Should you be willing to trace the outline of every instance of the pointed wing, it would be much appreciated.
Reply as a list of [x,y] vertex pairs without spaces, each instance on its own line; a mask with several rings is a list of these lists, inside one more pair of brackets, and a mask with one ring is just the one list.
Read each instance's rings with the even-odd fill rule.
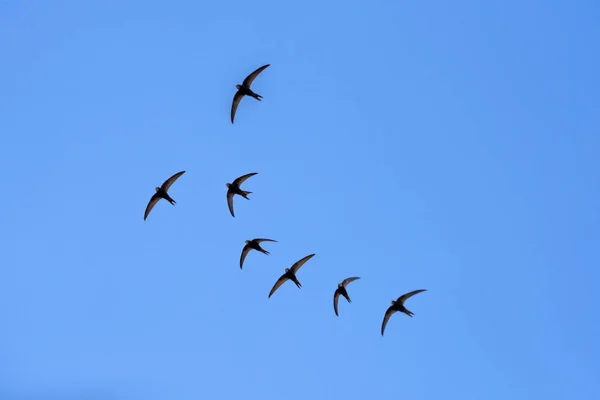
[[264,241],[269,242],[278,242],[275,240],[263,238],[255,238],[254,241],[256,241],[257,243],[266,242]]
[[147,217],[155,205],[161,198],[158,194],[159,193],[155,193],[151,198],[146,208],[144,215],[144,219],[145,221]]
[[405,294],[399,297],[397,300],[398,303],[403,304],[409,298],[419,293],[426,291],[426,289],[419,289]]
[[233,184],[238,186],[238,187],[246,180],[250,177],[255,175],[259,173],[253,172],[255,173],[250,173],[239,177],[237,178],[232,182]]
[[298,261],[294,264],[292,266],[290,269],[295,275],[297,272],[300,268],[304,264],[316,254],[312,254],[305,257]]
[[338,311],[338,301],[340,294],[339,290],[337,289],[336,288],[334,295],[334,309],[336,316],[339,316]]
[[232,216],[235,217],[234,213],[233,202],[234,193],[228,190],[227,195],[227,201],[229,210]]
[[162,184],[161,188],[165,191],[167,191],[176,180],[187,171],[182,171],[175,174],[169,178]]
[[384,317],[382,324],[381,330],[381,334],[382,336],[384,335],[384,331],[389,319],[397,310],[392,306],[390,306],[387,310]]
[[251,249],[248,245],[245,245],[242,251],[240,259],[240,269],[242,269],[243,263],[247,255]]
[[265,69],[271,65],[267,64],[260,67],[253,72],[245,78],[243,82],[243,86],[245,86],[249,89],[254,79]]
[[242,93],[238,90],[234,96],[232,103],[231,112],[231,120],[232,124],[234,123],[234,119],[236,112],[238,106],[241,100],[244,96]]
[[283,274],[277,281],[271,290],[268,297],[270,298],[275,291],[284,283],[289,279],[286,275],[287,274]]
[[359,277],[351,277],[346,279],[341,282],[343,287],[344,287],[348,284],[355,280],[357,280],[361,278]]

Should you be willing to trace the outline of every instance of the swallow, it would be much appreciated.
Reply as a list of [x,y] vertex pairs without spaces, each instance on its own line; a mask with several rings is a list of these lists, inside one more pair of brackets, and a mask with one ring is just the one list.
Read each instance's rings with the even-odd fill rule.
[[243,263],[248,253],[253,249],[263,253],[264,254],[269,255],[270,253],[262,248],[259,243],[266,241],[271,242],[277,242],[276,240],[261,238],[256,238],[254,239],[245,241],[245,245],[243,248],[240,259],[240,269],[242,269]]
[[391,306],[387,310],[384,317],[382,324],[381,330],[381,334],[383,337],[385,328],[389,319],[391,315],[398,311],[402,312],[411,317],[412,317],[413,313],[404,307],[404,302],[409,298],[419,293],[426,291],[426,289],[419,289],[405,294],[401,296],[396,300],[391,300]]
[[166,180],[161,186],[155,188],[156,192],[151,198],[146,208],[144,215],[144,219],[145,221],[148,215],[155,205],[160,199],[164,199],[173,205],[177,203],[168,195],[167,191],[176,180],[187,171],[182,171],[175,174]]
[[338,314],[338,300],[340,295],[344,296],[348,303],[351,303],[351,300],[345,288],[350,282],[360,279],[360,277],[351,277],[344,280],[340,283],[338,283],[338,286],[334,293],[334,309],[336,316],[340,316]]
[[231,113],[231,121],[233,125],[235,115],[238,105],[241,100],[245,95],[250,96],[260,101],[261,101],[262,97],[256,93],[251,90],[251,85],[254,79],[265,69],[270,66],[270,64],[266,64],[256,70],[246,77],[241,85],[239,84],[236,85],[237,91],[234,96],[232,104]]
[[239,186],[248,178],[257,174],[255,171],[254,173],[250,173],[237,178],[231,183],[225,183],[228,189],[227,194],[227,200],[229,209],[232,216],[235,217],[234,213],[233,204],[233,197],[235,194],[240,195],[245,198],[249,200],[247,195],[253,192],[245,191],[241,190]]
[[285,273],[278,279],[273,287],[270,292],[268,297],[270,298],[277,289],[284,283],[288,280],[292,280],[298,288],[301,288],[302,286],[295,276],[297,272],[303,264],[304,264],[316,254],[311,254],[294,263],[291,268],[285,268]]

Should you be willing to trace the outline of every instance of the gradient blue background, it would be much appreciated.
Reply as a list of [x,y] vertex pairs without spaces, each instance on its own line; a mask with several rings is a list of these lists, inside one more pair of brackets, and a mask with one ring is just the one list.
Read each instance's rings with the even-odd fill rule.
[[[0,1],[0,166],[2,171],[0,297],[0,396],[1,400],[262,399],[600,399],[599,249],[600,239],[600,97],[600,6],[597,1],[317,1],[129,2]],[[265,62],[272,64],[252,84],[264,100],[243,99],[233,126],[228,119],[236,83]],[[142,214],[155,187],[180,169],[188,171],[169,190],[178,205],[160,202],[144,223]],[[406,302],[416,316],[393,315],[382,338],[380,324],[390,300],[419,287],[429,289]],[[225,183],[254,170],[260,173],[243,184],[252,200],[236,199],[236,219],[227,212]],[[270,288],[286,267],[313,251],[317,255],[298,272],[302,290],[288,282],[267,300]],[[265,245],[271,256],[250,252],[242,272],[237,264],[245,238],[268,237],[280,242]],[[334,315],[331,298],[338,282],[354,274],[363,278],[348,287],[353,303],[340,302],[340,318]]]

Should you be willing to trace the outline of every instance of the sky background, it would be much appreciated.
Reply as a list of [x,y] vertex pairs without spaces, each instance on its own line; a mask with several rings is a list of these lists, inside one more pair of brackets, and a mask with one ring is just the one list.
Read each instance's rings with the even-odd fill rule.
[[[125,1],[4,1],[0,1],[0,162],[4,190],[0,202],[0,396],[1,400],[384,399],[600,399],[600,265],[600,76],[600,4],[596,1],[389,1]],[[264,101],[243,98],[232,126],[229,115],[236,84],[266,62],[272,64],[252,84]],[[142,215],[155,187],[180,170],[188,171],[169,190],[177,206],[160,201],[145,222]],[[251,171],[260,173],[243,183],[252,200],[235,199],[236,219],[227,212],[225,183]],[[382,338],[381,321],[392,299],[420,287],[428,290],[405,303],[415,315],[394,314]],[[317,254],[297,272],[302,289],[288,282],[268,300],[268,292],[285,268],[312,252]],[[245,239],[264,236],[279,241],[263,245],[272,255],[250,252],[241,271],[238,262]],[[337,283],[350,276],[362,277],[347,287],[353,303],[340,299],[340,317],[334,315],[332,300]]]

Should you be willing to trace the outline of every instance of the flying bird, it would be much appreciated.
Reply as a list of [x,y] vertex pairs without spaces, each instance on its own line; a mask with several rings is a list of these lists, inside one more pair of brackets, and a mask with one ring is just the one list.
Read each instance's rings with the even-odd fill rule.
[[240,259],[240,269],[242,269],[244,260],[249,252],[253,249],[263,253],[264,254],[269,255],[270,253],[262,248],[260,245],[261,242],[278,242],[275,240],[263,238],[256,238],[254,239],[245,241],[245,245],[243,248]]
[[175,174],[166,180],[161,186],[155,188],[156,192],[151,198],[146,208],[144,215],[144,219],[145,221],[148,215],[155,205],[160,199],[164,199],[173,205],[177,203],[168,195],[167,191],[176,180],[187,171],[182,171]]
[[294,263],[291,268],[285,268],[285,273],[278,279],[273,287],[270,292],[268,297],[270,298],[277,289],[284,283],[288,280],[292,280],[298,288],[301,288],[302,286],[295,276],[300,267],[316,254],[311,254]]
[[265,69],[271,65],[267,64],[257,69],[245,78],[242,84],[237,84],[236,87],[238,89],[234,96],[232,104],[231,113],[231,121],[233,125],[234,119],[238,105],[241,100],[245,95],[250,96],[260,101],[261,101],[262,96],[259,95],[251,90],[251,85],[254,79]]
[[340,295],[341,295],[346,299],[348,303],[351,303],[351,300],[345,288],[349,283],[354,281],[360,279],[360,277],[351,277],[344,280],[340,283],[338,283],[338,286],[334,293],[334,309],[336,316],[339,316],[338,311],[338,300]]
[[392,300],[391,305],[387,310],[384,317],[381,329],[381,335],[383,336],[385,328],[389,319],[391,315],[398,311],[402,312],[411,317],[415,313],[413,313],[404,307],[404,302],[409,298],[419,293],[426,291],[426,289],[419,289],[405,294],[399,297],[396,301]]
[[227,200],[229,209],[232,216],[235,217],[234,213],[233,202],[233,197],[235,194],[240,195],[245,198],[249,200],[247,195],[252,193],[252,192],[241,190],[239,186],[248,178],[257,174],[257,172],[253,172],[255,173],[250,173],[237,178],[231,183],[225,183],[228,189],[227,194]]

